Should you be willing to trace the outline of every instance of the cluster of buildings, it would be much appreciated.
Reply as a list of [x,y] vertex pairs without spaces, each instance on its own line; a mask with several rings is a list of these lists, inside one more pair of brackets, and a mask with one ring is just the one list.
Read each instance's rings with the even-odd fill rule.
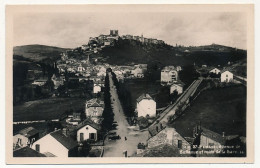
[[119,38],[123,39],[124,40],[131,40],[138,41],[144,44],[162,44],[166,43],[162,40],[160,40],[152,38],[147,38],[142,35],[140,36],[128,35],[130,34],[119,36],[119,31],[117,30],[110,30],[110,34],[106,35],[102,34],[96,37],[90,37],[88,43],[81,46],[82,50],[88,53],[97,53],[105,47],[110,46],[114,46],[115,42],[119,40]]
[[139,78],[143,78],[145,73],[147,70],[147,64],[135,64],[137,65],[132,65],[116,66],[111,66],[111,68],[116,75],[117,79],[120,80],[128,79]]
[[165,146],[169,149],[174,149],[175,153],[165,153],[169,151],[164,151],[160,150],[160,155],[167,156],[176,156],[174,157],[187,156],[201,157],[210,156],[221,156],[233,154],[234,155],[239,155],[238,153],[239,151],[242,156],[245,151],[246,138],[242,136],[236,135],[225,135],[225,132],[219,133],[213,131],[201,126],[200,124],[196,125],[193,129],[193,133],[189,136],[185,136],[181,131],[178,132],[175,128],[171,128],[167,126],[165,122],[160,122],[148,128],[149,136],[146,145],[137,145],[137,156],[155,156],[150,154],[150,153]]
[[234,74],[233,76],[233,73],[226,69],[220,70],[218,68],[214,68],[210,70],[209,73],[210,74],[220,75],[220,82],[230,83],[234,81],[233,78]]
[[96,53],[104,48],[104,47],[109,46],[113,46],[115,43],[119,38],[118,30],[110,30],[110,34],[108,35],[106,35],[102,34],[97,37],[90,37],[88,43],[81,46],[81,48],[85,51]]
[[166,86],[170,86],[170,94],[174,93],[175,90],[179,96],[183,91],[184,83],[183,83],[180,81],[178,76],[179,72],[180,71],[182,70],[181,66],[165,66],[161,71],[161,85]]
[[[176,91],[178,95],[183,93],[183,89],[184,83],[181,82],[178,78],[178,72],[182,70],[183,69],[179,66],[173,67],[175,66],[165,66],[161,71],[161,85],[166,86],[168,86],[170,89],[170,94],[174,93]],[[136,100],[136,109],[137,117],[156,117],[156,101],[147,93],[142,93]]]
[[140,36],[126,35],[122,35],[121,37],[122,39],[133,40],[138,41],[144,44],[164,44],[164,41],[162,40],[160,40],[152,38],[146,38],[142,35]]
[[13,155],[17,157],[62,157],[62,158],[79,156],[79,153],[82,148],[84,142],[87,141],[97,142],[101,139],[100,136],[100,132],[101,128],[99,124],[96,123],[89,119],[82,121],[77,117],[79,117],[76,113],[72,118],[76,124],[73,128],[65,127],[61,129],[57,129],[41,137],[39,135],[39,131],[32,127],[25,128],[13,136]]
[[161,71],[161,84],[164,85],[170,85],[177,82],[178,80],[178,72],[182,70],[183,69],[179,66],[168,66],[164,67]]
[[[179,66],[175,66],[177,67],[171,66],[165,66],[161,71],[161,85],[166,86],[168,86],[170,90],[169,94],[173,94],[175,92],[179,95],[183,93],[184,89],[183,90],[184,84],[184,83],[179,80],[178,75],[179,71],[183,69]],[[136,100],[136,112],[138,117],[148,117],[146,116],[152,117],[156,117],[156,101],[147,93],[143,94],[141,94]],[[228,83],[229,82],[233,82],[233,75],[230,71],[226,70],[225,69],[221,71],[216,68],[214,68],[209,71],[209,73],[219,74],[220,76],[220,81]]]

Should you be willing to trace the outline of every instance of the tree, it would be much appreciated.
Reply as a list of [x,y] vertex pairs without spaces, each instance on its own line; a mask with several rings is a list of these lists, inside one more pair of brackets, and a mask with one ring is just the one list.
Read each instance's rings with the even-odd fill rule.
[[178,96],[178,94],[177,90],[174,90],[174,92],[170,94],[170,100],[172,103],[177,100]]
[[189,66],[184,66],[182,71],[179,72],[179,79],[187,85],[185,86],[189,86],[194,80],[198,79],[198,78],[200,75],[196,70],[193,65],[187,65]]
[[112,129],[112,127],[114,119],[114,115],[111,105],[111,97],[110,92],[109,79],[108,72],[105,78],[105,84],[104,97],[104,101],[105,105],[104,110],[102,115],[103,119],[102,124],[102,128],[104,131],[108,131]]

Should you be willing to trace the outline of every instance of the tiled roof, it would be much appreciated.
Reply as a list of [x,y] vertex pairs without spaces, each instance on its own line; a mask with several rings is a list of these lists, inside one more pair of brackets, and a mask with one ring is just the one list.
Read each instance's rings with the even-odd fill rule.
[[86,103],[88,104],[88,107],[104,107],[104,102],[102,100],[95,98],[90,100],[89,99]]
[[224,145],[225,143],[225,138],[221,135],[217,133],[207,129],[204,127],[200,128],[202,129],[202,133],[201,134],[217,142],[219,142],[219,143]]
[[151,96],[148,94],[142,94],[141,96],[137,98],[137,102],[139,102],[144,99],[148,99],[148,100],[152,99],[153,100]]
[[89,125],[97,130],[101,130],[101,126],[97,124],[89,119],[86,119],[78,125],[76,130],[78,130],[87,125]]
[[166,66],[161,70],[167,71],[176,70],[174,66]]
[[233,74],[230,70],[229,68],[226,68],[220,71],[221,74],[227,71]]
[[19,131],[19,134],[24,135],[26,137],[30,137],[38,133],[39,133],[39,131],[32,127],[28,127],[26,128],[25,128]]
[[135,154],[134,156],[141,157],[178,157],[183,156],[179,153],[179,149],[176,146],[167,144],[162,144],[160,145],[159,145],[155,147],[146,149],[145,151],[139,154]]
[[211,68],[210,71],[214,70],[215,69],[221,71],[219,69],[214,67],[215,68]]
[[166,123],[165,122],[161,122],[159,123],[158,123],[148,128],[148,131],[151,136],[152,137],[156,135],[161,131],[166,128]]
[[183,87],[185,84],[183,82],[179,81],[177,82],[172,84],[171,86],[177,85]]
[[13,152],[13,157],[46,157],[45,155],[38,152],[34,150],[27,146],[22,148],[21,148],[14,151]]
[[75,141],[71,138],[70,137],[63,134],[62,131],[63,130],[58,130],[56,131],[55,131],[51,133],[50,134],[50,135],[63,145],[65,147],[69,150],[77,146],[78,145],[76,141]]

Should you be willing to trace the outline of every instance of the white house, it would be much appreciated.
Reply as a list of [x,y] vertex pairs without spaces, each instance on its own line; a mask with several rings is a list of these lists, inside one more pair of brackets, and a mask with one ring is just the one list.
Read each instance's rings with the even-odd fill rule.
[[97,93],[101,92],[101,85],[99,84],[94,84],[93,91],[93,93]]
[[22,147],[29,146],[33,143],[38,139],[39,139],[39,131],[32,127],[29,127],[25,128],[21,130],[15,135],[13,137],[13,143],[14,147]]
[[68,130],[64,128],[63,130],[56,130],[46,135],[37,141],[32,145],[32,149],[33,149],[40,153],[51,156],[61,157],[65,158],[71,156],[75,156],[75,154],[77,151],[77,149],[78,143],[69,137],[68,132]]
[[85,120],[81,123],[78,125],[77,130],[77,141],[80,142],[90,139],[91,140],[97,141],[98,139],[98,133],[101,129],[99,125],[95,123],[88,119]]
[[178,94],[178,95],[182,93],[183,93],[183,84],[181,83],[175,83],[171,85],[170,90],[170,94],[171,94],[176,90]]
[[90,118],[93,122],[98,123],[102,120],[102,116],[104,108],[104,101],[103,101],[99,99],[95,98],[96,99],[92,99],[87,101],[86,100],[85,109],[86,118]]
[[131,71],[131,74],[135,75],[133,76],[135,77],[139,77],[141,73],[142,74],[143,74],[143,70],[141,68],[137,67]]
[[164,67],[161,71],[161,83],[166,83],[167,85],[173,83],[175,81],[177,81],[178,77],[178,72],[175,68],[174,66],[168,66]]
[[85,69],[82,65],[81,63],[77,68],[77,71],[80,72],[85,71]]
[[110,46],[110,42],[109,41],[105,41],[104,44],[106,46]]
[[182,69],[182,67],[181,66],[177,66],[176,69],[177,71],[181,71]]
[[233,73],[232,73],[228,71],[225,71],[221,73],[221,82],[226,82],[226,83],[234,81],[233,80]]
[[219,74],[220,72],[220,70],[216,68],[213,69],[209,71],[210,73]]
[[152,117],[156,116],[156,103],[149,94],[143,94],[138,98],[137,99],[137,109],[138,117],[142,117],[140,116],[146,117],[148,114],[151,118]]

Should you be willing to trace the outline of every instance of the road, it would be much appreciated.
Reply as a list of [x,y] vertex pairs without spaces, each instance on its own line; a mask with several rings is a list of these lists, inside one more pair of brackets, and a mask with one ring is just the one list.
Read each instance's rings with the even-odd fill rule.
[[[123,152],[127,151],[128,156],[129,156],[133,155],[136,151],[137,147],[137,144],[140,142],[145,143],[148,138],[148,131],[136,131],[129,129],[129,125],[124,114],[122,106],[117,93],[116,88],[112,79],[112,77],[111,73],[109,73],[109,77],[110,89],[112,106],[114,114],[114,121],[116,121],[118,125],[117,128],[116,133],[122,138],[118,140],[108,140],[108,138],[106,138],[105,142],[104,153],[103,157],[124,157]],[[126,136],[127,140],[124,140]]]
[[234,76],[234,80],[238,81],[239,82],[245,86],[247,86],[247,78],[235,75]]
[[[180,104],[180,103],[188,101],[188,100],[195,92],[197,88],[200,84],[202,81],[202,79],[200,79],[193,81],[193,82],[183,93],[176,101],[175,103],[171,105],[162,112],[160,116],[157,120],[159,120],[161,122],[166,122],[168,121],[168,117],[175,114],[175,112],[177,108]],[[154,122],[151,126],[155,124]]]

